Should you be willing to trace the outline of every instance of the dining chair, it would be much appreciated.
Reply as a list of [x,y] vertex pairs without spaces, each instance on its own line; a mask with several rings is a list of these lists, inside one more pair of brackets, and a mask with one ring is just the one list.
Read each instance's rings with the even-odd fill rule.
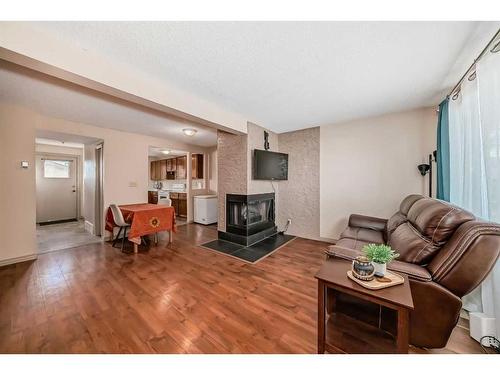
[[115,247],[115,244],[119,238],[122,231],[123,229],[123,236],[122,240],[121,249],[123,251],[126,234],[127,230],[130,226],[130,224],[126,222],[121,211],[117,205],[115,204],[110,204],[110,208],[112,213],[115,224],[119,227],[119,230],[116,236],[113,241],[112,246],[113,247]]

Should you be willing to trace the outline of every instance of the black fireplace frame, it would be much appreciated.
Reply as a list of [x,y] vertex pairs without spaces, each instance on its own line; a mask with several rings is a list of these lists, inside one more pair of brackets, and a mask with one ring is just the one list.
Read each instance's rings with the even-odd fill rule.
[[[260,241],[265,238],[277,233],[277,228],[275,224],[275,193],[264,193],[260,194],[245,195],[237,194],[226,194],[226,232],[219,231],[218,234],[219,239],[221,239],[248,246]],[[231,203],[241,203],[246,205],[247,207],[251,204],[260,201],[270,201],[269,216],[267,220],[263,222],[237,225],[229,223],[229,220],[231,216]]]

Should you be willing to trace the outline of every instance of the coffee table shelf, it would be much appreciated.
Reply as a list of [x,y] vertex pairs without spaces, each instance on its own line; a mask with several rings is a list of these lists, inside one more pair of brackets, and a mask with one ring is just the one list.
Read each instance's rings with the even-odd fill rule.
[[397,352],[396,338],[389,333],[362,321],[353,318],[341,313],[334,313],[327,319],[325,329],[325,351],[331,353],[373,354],[392,353]]
[[[318,281],[318,353],[330,352],[335,353],[408,353],[409,341],[409,313],[414,308],[408,279],[406,275],[400,275],[405,279],[403,284],[380,290],[368,290],[347,277],[347,272],[351,267],[351,262],[336,258],[329,258],[322,266],[315,277]],[[397,333],[395,337],[388,333],[376,327],[338,312],[331,313],[327,321],[326,306],[326,292],[328,288],[338,292],[350,295],[362,300],[368,301],[396,311],[397,317]],[[329,304],[334,305],[336,301],[329,301]]]

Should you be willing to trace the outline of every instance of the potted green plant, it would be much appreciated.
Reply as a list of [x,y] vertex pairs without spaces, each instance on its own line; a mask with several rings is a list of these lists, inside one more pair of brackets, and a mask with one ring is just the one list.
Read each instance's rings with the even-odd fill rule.
[[363,247],[363,251],[365,255],[372,263],[375,269],[375,276],[384,276],[386,273],[386,267],[388,263],[399,256],[390,246],[382,244],[368,244]]

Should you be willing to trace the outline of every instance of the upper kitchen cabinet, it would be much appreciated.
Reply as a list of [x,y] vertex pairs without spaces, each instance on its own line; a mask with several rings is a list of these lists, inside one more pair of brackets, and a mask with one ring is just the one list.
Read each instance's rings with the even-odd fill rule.
[[202,154],[192,154],[192,179],[202,179],[204,170],[203,168],[204,160],[204,155]]
[[175,180],[176,176],[175,177],[176,171],[176,167],[177,165],[176,158],[171,158],[166,160],[166,171],[167,169],[166,175],[166,179],[169,180]]
[[167,164],[167,172],[175,172],[176,170],[176,160],[175,158],[171,158],[166,160]]
[[167,161],[165,158],[164,160],[160,160],[158,161],[160,169],[160,180],[164,180],[167,179]]
[[156,160],[155,162],[154,160],[155,170],[155,176],[156,176],[155,180],[161,180],[161,165],[160,160]]
[[176,160],[177,165],[176,172],[176,178],[177,180],[182,179],[186,179],[187,177],[187,159],[186,155],[181,157],[177,157]]
[[156,173],[156,161],[151,161],[150,164],[150,179],[154,181],[157,181],[158,179]]

